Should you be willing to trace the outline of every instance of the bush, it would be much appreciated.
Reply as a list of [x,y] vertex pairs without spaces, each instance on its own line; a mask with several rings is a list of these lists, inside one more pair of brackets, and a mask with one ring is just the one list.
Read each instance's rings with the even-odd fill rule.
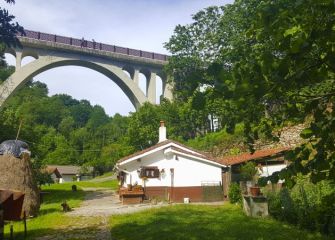
[[235,183],[231,183],[229,189],[228,196],[231,203],[241,203],[242,199],[241,192],[239,184]]
[[257,174],[257,170],[256,165],[254,162],[250,161],[241,166],[240,169],[241,175],[241,179],[245,181],[249,181],[253,180],[256,174]]
[[314,231],[318,231],[330,235],[335,235],[335,185],[327,181],[322,181],[316,184],[311,183],[308,179],[301,177],[297,180],[297,184],[291,189],[284,188],[279,191],[275,191],[267,192],[266,195],[268,199],[269,208],[269,212],[274,218],[294,224],[300,227]]

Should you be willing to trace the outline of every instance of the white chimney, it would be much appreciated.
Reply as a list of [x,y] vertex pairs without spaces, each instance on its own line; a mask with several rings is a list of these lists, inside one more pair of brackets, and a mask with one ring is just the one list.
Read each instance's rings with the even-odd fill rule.
[[159,136],[159,142],[163,142],[163,141],[167,140],[166,135],[166,128],[164,124],[164,121],[160,121]]

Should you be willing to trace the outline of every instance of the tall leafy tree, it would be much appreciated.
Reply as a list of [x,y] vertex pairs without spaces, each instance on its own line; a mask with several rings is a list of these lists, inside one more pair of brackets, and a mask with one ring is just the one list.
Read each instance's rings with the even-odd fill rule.
[[[166,46],[173,54],[167,70],[174,75],[176,83],[175,91],[179,91],[179,86],[185,86],[186,91],[180,91],[181,95],[190,96],[198,91],[199,103],[207,100],[198,88],[205,86],[212,88],[215,98],[222,98],[225,105],[233,108],[226,108],[226,116],[232,115],[236,117],[230,119],[230,125],[233,126],[240,121],[244,122],[245,130],[245,135],[251,147],[254,140],[258,138],[260,131],[266,135],[271,136],[272,128],[284,125],[287,121],[294,122],[310,121],[310,127],[304,130],[302,136],[307,140],[303,145],[290,153],[288,157],[294,160],[287,170],[280,173],[277,177],[286,179],[287,184],[294,184],[296,174],[301,173],[309,175],[312,181],[319,181],[323,179],[335,180],[334,135],[334,61],[334,2],[329,0],[321,1],[304,0],[298,1],[281,0],[275,1],[238,0],[233,4],[220,8],[209,8],[195,15],[202,18],[194,17],[194,23],[183,27],[178,25],[174,34]],[[207,57],[203,48],[211,50],[211,46],[216,46],[215,50],[207,51],[211,57]],[[216,14],[212,14],[214,9]]]
[[[8,47],[20,45],[20,43],[17,37],[15,36],[19,33],[24,34],[24,30],[22,26],[20,26],[17,22],[13,22],[13,21],[15,17],[14,16],[9,14],[8,10],[5,9],[0,7],[0,54],[1,64],[3,67],[4,63],[3,58],[4,60],[3,54],[6,46],[7,47]],[[4,1],[10,4],[14,4],[16,2],[13,0],[6,0]]]

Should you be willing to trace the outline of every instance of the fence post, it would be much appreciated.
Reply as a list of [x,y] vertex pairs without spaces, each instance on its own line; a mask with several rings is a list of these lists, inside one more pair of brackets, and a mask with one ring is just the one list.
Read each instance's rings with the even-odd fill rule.
[[23,218],[24,224],[24,238],[28,237],[27,236],[27,224],[26,217],[26,213],[24,210],[24,220]]
[[0,202],[0,240],[4,240],[4,213],[3,206]]
[[10,240],[14,240],[13,231],[13,224],[11,221],[10,226]]

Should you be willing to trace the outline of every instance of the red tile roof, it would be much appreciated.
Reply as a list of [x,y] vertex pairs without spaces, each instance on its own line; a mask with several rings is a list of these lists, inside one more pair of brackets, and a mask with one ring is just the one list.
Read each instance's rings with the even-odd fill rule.
[[252,160],[255,160],[268,157],[275,156],[283,153],[290,149],[290,148],[285,147],[287,148],[268,149],[260,150],[255,151],[252,155],[252,153],[244,153],[239,155],[233,156],[228,156],[224,157],[221,159],[221,163],[225,165],[234,165],[238,164]]

